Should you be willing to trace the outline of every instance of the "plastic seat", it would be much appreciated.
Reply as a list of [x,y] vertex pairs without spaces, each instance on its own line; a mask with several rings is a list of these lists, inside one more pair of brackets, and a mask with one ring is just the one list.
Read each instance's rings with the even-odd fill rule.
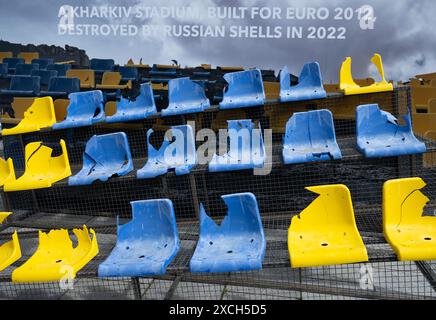
[[41,91],[40,94],[42,96],[50,96],[54,98],[66,98],[70,93],[79,92],[80,90],[80,83],[79,79],[75,78],[57,77],[52,77],[49,82],[48,89],[47,91]]
[[0,52],[0,63],[4,63],[3,59],[4,60],[6,58],[13,58],[13,52]]
[[161,111],[161,116],[168,116],[186,114],[199,112],[203,112],[206,108],[210,107],[210,103],[205,94],[204,89],[201,85],[194,82],[187,77],[183,78],[173,79],[168,82],[169,98],[169,106]]
[[109,123],[139,120],[145,119],[148,117],[157,113],[153,92],[151,84],[140,84],[140,95],[136,97],[135,101],[129,101],[128,99],[121,97],[119,102],[117,102],[116,107],[116,113],[111,116],[106,116],[105,121]]
[[[12,234],[12,239],[0,245],[0,272],[2,271],[17,261],[22,256],[21,252],[20,243],[19,243],[17,231]],[[13,212],[0,212],[0,224],[2,224],[6,218],[10,216]]]
[[90,60],[90,68],[98,73],[102,73],[106,71],[111,71],[114,69],[115,63],[113,59],[99,59],[95,58]]
[[11,57],[7,58],[3,58],[3,61],[1,62],[8,64],[8,69],[10,74],[13,74],[15,71],[16,65],[19,64],[24,64],[25,62],[25,60],[21,58],[18,58]]
[[0,63],[0,78],[5,78],[8,74],[8,64],[6,63]]
[[209,163],[209,171],[212,172],[240,170],[260,168],[264,167],[265,155],[265,150],[260,125],[258,130],[254,128],[254,123],[249,119],[247,120],[228,120],[228,135],[230,139],[230,143],[228,152],[222,155],[214,154],[212,159]]
[[71,170],[68,158],[68,154],[64,140],[60,140],[60,144],[62,151],[61,155],[54,157],[51,156],[53,150],[45,145],[41,142],[34,142],[30,143],[25,146],[25,171],[23,175],[17,179],[12,179],[4,184],[4,191],[18,191],[45,188],[49,188],[56,182],[66,178],[71,175]]
[[46,86],[48,86],[52,77],[57,77],[57,71],[53,70],[33,70],[31,75],[34,76],[39,76],[40,78],[40,84]]
[[219,226],[206,214],[202,203],[200,209],[200,231],[198,243],[190,262],[190,268],[191,272],[231,272],[261,269],[266,247],[266,242],[256,199],[252,193],[242,193],[221,196],[227,206],[228,212]]
[[70,186],[81,185],[87,185],[97,180],[104,182],[113,176],[122,176],[127,174],[133,170],[133,162],[126,134],[122,132],[100,135],[95,135],[87,142],[85,151],[83,157],[83,168],[75,175],[69,178],[68,183]]
[[85,89],[90,89],[95,88],[95,72],[94,70],[82,69],[68,69],[66,73],[67,78],[78,78],[80,82],[80,88]]
[[120,75],[121,73],[121,81],[125,82],[130,81],[134,81],[138,80],[139,74],[138,75],[138,70],[136,67],[120,66],[119,69]]
[[103,100],[103,95],[101,91],[95,90],[96,91],[91,91],[72,93],[68,96],[70,103],[67,109],[67,113],[66,117],[63,121],[52,125],[54,130],[93,125],[95,123],[104,121],[105,118]]
[[39,53],[37,52],[20,52],[17,56],[17,58],[21,58],[25,60],[25,63],[28,64],[32,63],[32,60],[37,59],[39,59]]
[[8,158],[6,161],[2,158],[0,158],[0,186],[2,186],[10,181],[14,181],[16,179],[15,176],[14,167],[12,158]]
[[178,66],[172,65],[167,65],[153,64],[152,68],[149,72],[150,75],[157,75],[172,76],[176,76],[177,74],[177,72]]
[[165,274],[167,267],[176,255],[180,246],[173,205],[169,199],[152,200],[134,201],[130,202],[132,207],[132,221],[120,226],[118,222],[117,239],[116,245],[107,259],[98,267],[98,277],[133,277]]
[[[39,230],[39,244],[35,253],[23,264],[12,272],[12,282],[46,282],[57,281],[75,278],[77,273],[90,261],[97,255],[99,250],[96,236],[93,229],[88,230],[84,224],[83,229],[74,229],[73,232],[77,238],[77,246],[73,248],[73,243],[70,238],[68,231],[64,229],[56,230],[51,230],[48,234]],[[91,240],[89,232],[92,236]]]
[[368,261],[368,257],[366,249],[356,225],[351,197],[349,190],[345,185],[327,185],[323,186],[307,187],[306,189],[320,195],[298,215],[293,217],[288,232],[288,247],[290,255],[291,266],[295,268],[300,267],[309,267],[355,263]]
[[30,64],[26,64],[18,63],[20,64],[16,64],[15,71],[14,75],[31,76],[33,72],[39,70],[39,65],[34,63]]
[[6,96],[21,97],[27,97],[38,96],[40,92],[40,78],[36,76],[12,76],[9,89],[0,90],[0,95]]
[[32,60],[32,64],[34,63],[39,65],[39,69],[44,70],[46,70],[47,66],[54,63],[53,59],[49,58],[37,58],[39,59],[34,59]]
[[97,89],[106,90],[120,90],[128,88],[132,84],[120,84],[121,80],[121,74],[118,72],[104,72],[103,75],[102,82],[101,84],[97,84],[96,87]]
[[229,109],[249,107],[263,105],[265,101],[265,94],[260,70],[256,69],[251,70],[237,72],[227,73],[222,77],[229,84],[224,90],[223,99],[219,104],[220,109]]
[[384,234],[386,239],[392,247],[400,261],[436,260],[436,216],[423,216],[423,209],[429,200],[420,190],[426,186],[425,182],[418,176],[413,178],[405,178],[386,181],[383,187],[383,226]]
[[171,134],[175,141],[171,141],[168,132],[165,135],[164,140],[160,148],[157,151],[150,142],[150,135],[154,132],[152,128],[147,131],[147,140],[148,158],[147,162],[143,168],[137,171],[137,178],[140,179],[153,178],[166,173],[171,169],[174,169],[176,175],[181,175],[188,174],[192,168],[196,166],[197,162],[194,133],[192,127],[188,125],[172,126],[171,129]]
[[24,113],[24,118],[14,127],[6,129],[1,130],[1,133],[3,136],[20,134],[25,133],[38,131],[42,128],[50,127],[56,122],[56,118],[54,108],[53,101],[51,97],[46,97],[42,98],[36,98],[32,104]]
[[404,115],[403,118],[406,124],[402,126],[398,124],[397,119],[389,113],[381,110],[377,104],[365,105],[357,107],[356,112],[357,140],[357,147],[367,158],[388,157],[422,153],[426,152],[426,146],[415,137],[413,133],[410,114]]
[[71,69],[71,65],[67,64],[48,64],[46,70],[50,70],[57,71],[57,76],[62,77],[66,76],[67,71]]
[[285,164],[292,164],[333,160],[338,160],[342,158],[342,154],[336,141],[336,137],[335,132],[332,114],[329,110],[316,110],[314,111],[294,113],[287,123],[285,136],[283,138],[283,158]]
[[376,66],[381,78],[381,81],[365,87],[361,87],[354,82],[351,69],[352,59],[348,56],[341,66],[340,75],[340,89],[343,90],[345,95],[365,94],[372,93],[380,92],[393,91],[393,84],[386,82],[383,66],[382,59],[379,54],[375,54],[371,60],[372,63]]

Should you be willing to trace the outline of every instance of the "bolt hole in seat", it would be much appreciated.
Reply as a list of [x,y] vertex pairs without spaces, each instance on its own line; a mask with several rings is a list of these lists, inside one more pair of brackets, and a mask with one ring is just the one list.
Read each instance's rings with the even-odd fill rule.
[[117,243],[107,259],[99,265],[98,272],[99,277],[128,277],[154,275],[164,274],[168,266],[178,252],[180,245],[174,211],[172,202],[168,199],[158,199],[154,200],[144,200],[131,202],[132,210],[132,221],[120,226],[117,221],[118,228],[117,235]]
[[248,270],[256,270],[262,268],[262,263],[265,252],[266,242],[256,199],[252,193],[241,193],[221,196],[227,206],[228,212],[219,226],[207,215],[202,204],[200,206],[200,235],[198,243],[190,262],[190,268],[191,272],[232,272]]

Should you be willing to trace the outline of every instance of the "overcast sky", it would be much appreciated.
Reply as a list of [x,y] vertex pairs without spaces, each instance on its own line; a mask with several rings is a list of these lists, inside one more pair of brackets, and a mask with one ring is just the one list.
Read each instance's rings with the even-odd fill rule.
[[[0,1],[0,38],[7,41],[24,43],[58,45],[63,46],[67,44],[84,49],[90,57],[114,58],[118,64],[123,64],[132,57],[137,63],[142,56],[144,63],[170,63],[171,59],[177,59],[180,64],[192,66],[207,63],[214,65],[234,65],[278,70],[286,64],[292,72],[298,75],[303,64],[309,61],[319,61],[325,82],[337,81],[341,63],[346,56],[353,57],[353,72],[356,77],[365,77],[374,73],[369,61],[374,52],[380,53],[383,58],[387,78],[397,80],[405,80],[419,73],[436,72],[436,0],[402,0],[392,1],[370,0],[214,0],[131,0],[90,0],[86,1],[72,0],[53,1],[33,0]],[[355,9],[367,4],[373,6],[376,19],[373,30],[362,30],[356,17],[349,21],[338,21],[331,18],[324,21],[266,20],[257,19],[233,20],[208,19],[200,21],[195,21],[188,19],[138,19],[134,17],[127,19],[76,19],[75,24],[110,24],[131,23],[136,25],[191,24],[238,26],[250,25],[257,26],[300,26],[307,30],[308,26],[346,28],[346,40],[290,39],[252,39],[218,38],[171,38],[135,36],[67,36],[58,34],[59,10],[61,5],[84,6],[168,6],[198,5],[204,10],[209,6],[241,6],[254,7],[273,6],[282,8],[293,7],[327,7],[333,16],[335,8],[351,7]]]

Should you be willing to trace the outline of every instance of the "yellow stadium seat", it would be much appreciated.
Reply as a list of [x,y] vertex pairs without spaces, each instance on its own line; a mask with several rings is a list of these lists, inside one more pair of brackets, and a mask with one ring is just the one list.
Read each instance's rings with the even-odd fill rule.
[[11,52],[0,52],[0,63],[2,63],[4,58],[13,58],[13,53]]
[[61,180],[71,175],[71,171],[65,141],[60,139],[62,154],[56,157],[51,157],[52,149],[46,146],[41,142],[33,142],[26,145],[25,150],[25,162],[26,168],[24,174],[19,178],[6,182],[4,186],[4,192],[15,191],[28,190],[51,187],[53,183]]
[[90,89],[95,88],[95,72],[94,70],[86,69],[71,69],[67,70],[66,75],[69,78],[78,78],[80,81],[80,87],[83,89]]
[[[97,255],[99,250],[96,235],[93,229],[88,230],[84,224],[83,229],[74,229],[73,231],[79,243],[74,248],[67,229],[51,230],[48,234],[39,230],[39,243],[38,248],[31,258],[28,259],[24,264],[17,268],[12,273],[12,282],[41,282],[58,281],[64,279],[75,279],[76,273],[80,270]],[[91,240],[89,232],[92,236]]]
[[37,52],[20,52],[17,57],[20,58],[24,59],[26,64],[30,64],[31,63],[33,59],[39,59],[39,53]]
[[131,88],[131,81],[130,81],[126,84],[120,85],[121,79],[121,74],[118,72],[104,72],[102,79],[102,83],[101,84],[97,84],[96,88],[98,89],[107,90],[116,90],[121,89]]
[[13,213],[11,212],[0,212],[0,223],[1,225],[4,221],[6,219]]
[[435,103],[431,101],[436,99],[436,87],[425,85],[421,85],[419,86],[411,86],[411,97],[413,109],[413,113],[429,113],[429,108],[430,104]]
[[[326,92],[329,93],[340,93],[341,91],[340,86],[337,82],[336,84],[323,84],[323,86]],[[367,78],[363,79],[353,79],[356,84],[362,87],[365,86],[369,86],[374,84],[375,82],[376,81],[372,78]]]
[[381,77],[381,81],[368,86],[361,87],[353,80],[351,68],[352,60],[349,56],[343,63],[340,72],[340,89],[343,90],[345,95],[365,94],[378,92],[393,91],[393,84],[387,82],[385,77],[381,55],[375,54],[371,60],[376,66]]
[[293,217],[288,232],[288,246],[290,257],[292,267],[309,267],[353,263],[368,261],[367,251],[357,228],[354,215],[350,192],[345,185],[327,185],[323,186],[309,187],[307,189],[320,195],[298,215]]
[[[22,256],[19,242],[17,232],[15,231],[12,236],[12,240],[9,241],[0,245],[0,272],[2,271],[18,260]],[[0,212],[0,224],[2,224],[6,218],[12,214],[12,212]]]
[[43,128],[51,127],[56,121],[55,111],[54,108],[53,101],[51,97],[45,97],[41,98],[36,98],[30,107],[24,112],[24,116],[17,126],[12,128],[4,129],[1,132],[3,136],[20,134],[25,133],[38,131]]
[[233,66],[235,67],[229,66],[218,66],[220,67],[216,67],[224,71],[231,72],[237,71],[241,71],[245,70],[244,67],[240,66]]
[[4,159],[0,158],[0,186],[2,186],[6,183],[15,180],[15,175],[13,161],[11,158],[8,158],[6,162]]
[[422,137],[429,131],[434,131],[435,129],[436,117],[436,113],[418,113],[413,115],[413,129],[414,133]]
[[278,82],[267,82],[265,81],[263,82],[266,99],[271,100],[275,100],[279,99],[280,93],[280,83]]
[[420,191],[426,184],[420,177],[390,180],[385,183],[383,189],[383,226],[384,234],[386,239],[392,247],[400,261],[432,260],[436,260],[436,217],[432,216],[422,216],[424,206],[430,200]]
[[8,113],[6,113],[2,114],[1,122],[3,123],[14,124],[18,124],[24,117],[24,113],[33,103],[35,99],[36,98],[24,97],[14,97],[11,106],[14,112],[14,116],[12,119]]
[[70,103],[70,100],[68,99],[56,99],[54,102],[54,107],[56,118],[56,122],[60,122],[64,120],[67,114],[67,109]]

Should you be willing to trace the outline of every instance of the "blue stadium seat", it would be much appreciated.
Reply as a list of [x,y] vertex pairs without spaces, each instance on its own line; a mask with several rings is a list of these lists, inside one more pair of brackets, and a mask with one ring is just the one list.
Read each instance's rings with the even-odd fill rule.
[[135,67],[120,66],[119,69],[119,71],[121,75],[121,81],[126,82],[130,80],[133,81],[138,80],[139,75],[138,73],[138,69]]
[[39,69],[42,70],[46,70],[47,66],[51,64],[53,64],[53,59],[49,58],[44,58],[46,59],[40,58],[36,59],[34,59],[32,60],[32,64],[35,63],[39,65]]
[[172,76],[176,76],[177,74],[177,69],[175,68],[165,68],[162,70],[159,69],[158,65],[154,64],[149,72],[150,75],[157,75]]
[[5,96],[25,97],[29,97],[38,96],[40,92],[40,77],[36,76],[12,76],[9,89],[0,90],[0,95]]
[[46,69],[49,70],[53,70],[57,71],[57,76],[61,77],[65,77],[68,70],[71,69],[71,65],[67,64],[49,64]]
[[21,58],[4,58],[3,61],[4,64],[5,62],[8,66],[8,72],[9,74],[13,74],[15,71],[16,65],[19,64],[24,64],[25,62],[25,60]]
[[33,70],[31,75],[34,76],[39,76],[40,78],[40,84],[46,86],[48,86],[50,82],[50,79],[57,76],[57,71],[53,70]]
[[91,59],[90,64],[90,69],[91,69],[98,73],[103,73],[106,71],[113,71],[115,63],[113,59],[99,59],[93,58],[95,59]]
[[[70,93],[79,92],[80,90],[80,79],[76,78],[56,77],[52,77],[49,82],[48,89],[47,91],[41,91],[40,96],[51,96],[54,98],[59,98],[68,96]],[[52,72],[54,71],[49,71]]]
[[18,63],[20,64],[16,64],[15,69],[14,75],[18,75],[29,76],[34,75],[31,73],[35,70],[39,70],[39,65],[34,63],[30,64],[24,64]]
[[8,64],[6,63],[0,63],[0,78],[5,78],[8,74]]
[[135,277],[164,274],[168,266],[179,250],[180,244],[172,201],[168,199],[157,199],[155,200],[148,200],[134,201],[130,202],[132,207],[132,220],[124,225],[119,226],[119,219],[117,219],[117,242],[115,247],[105,261],[99,265],[98,272],[98,277]]

